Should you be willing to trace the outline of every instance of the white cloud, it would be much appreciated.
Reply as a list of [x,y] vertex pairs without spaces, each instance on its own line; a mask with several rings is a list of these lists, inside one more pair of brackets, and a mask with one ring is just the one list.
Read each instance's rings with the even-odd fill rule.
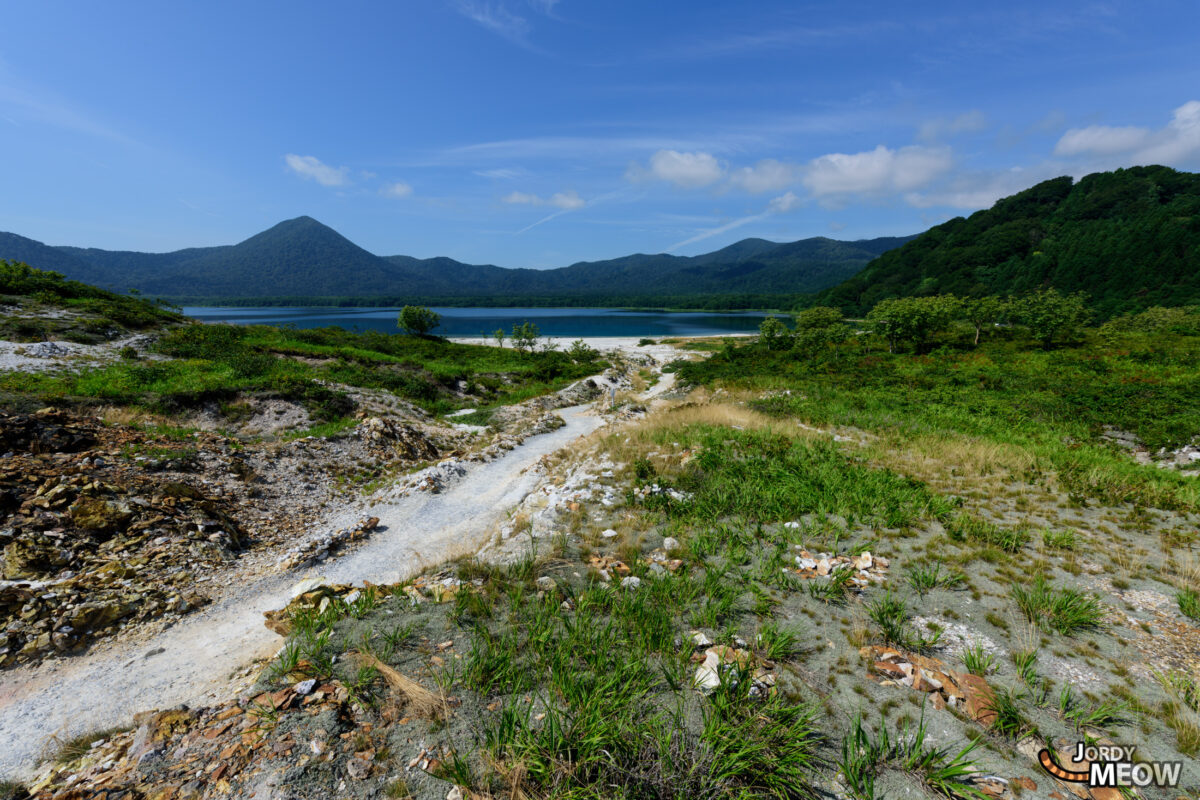
[[1191,160],[1200,154],[1200,101],[1189,101],[1175,110],[1172,121],[1168,125],[1141,154],[1147,163],[1158,163],[1173,164]]
[[539,206],[549,205],[567,211],[581,208],[587,204],[574,189],[564,192],[558,192],[548,198],[543,198],[534,194],[514,191],[502,198],[502,202],[509,204]]
[[473,172],[478,176],[493,179],[510,180],[527,175],[526,171],[520,168],[495,168],[497,169],[478,170]]
[[852,154],[833,153],[821,156],[811,161],[805,169],[803,183],[815,197],[856,194],[873,195],[916,190],[948,171],[952,165],[951,151],[945,147],[908,146],[893,150],[881,145],[873,150]]
[[585,205],[585,201],[573,190],[556,193],[549,198],[548,204],[566,210],[572,210],[580,208]]
[[1040,182],[1065,174],[1061,164],[1047,162],[1027,168],[1016,168],[1000,171],[975,171],[959,173],[925,191],[905,193],[904,199],[907,204],[917,208],[948,207],[974,211],[990,207],[998,200],[1028,188]]
[[648,169],[634,164],[626,174],[627,178],[634,181],[649,179],[663,180],[684,188],[698,188],[710,185],[720,180],[723,174],[723,169],[714,156],[705,152],[684,152],[668,149],[663,149],[656,152],[650,159]]
[[380,190],[380,194],[388,197],[397,198],[402,198],[411,195],[413,191],[412,186],[402,181],[386,183]]
[[790,191],[784,194],[771,200],[768,206],[769,213],[785,213],[794,209],[803,204],[803,200]]
[[1060,156],[1073,156],[1088,153],[1092,154],[1107,155],[1129,151],[1142,146],[1152,134],[1148,129],[1139,127],[1090,126],[1082,129],[1071,129],[1065,132],[1056,145],[1053,153]]
[[343,186],[349,184],[348,173],[348,168],[344,167],[333,168],[323,163],[314,156],[301,156],[290,153],[285,155],[285,160],[288,167],[299,176],[314,180],[324,186]]
[[918,139],[927,142],[939,141],[947,137],[965,133],[979,132],[985,129],[988,125],[986,116],[980,110],[972,110],[956,116],[939,118],[926,121],[918,129]]
[[740,168],[732,171],[729,177],[731,183],[752,193],[758,193],[770,191],[777,191],[795,183],[799,176],[798,166],[773,159],[764,159],[753,166]]
[[1159,130],[1130,126],[1119,127],[1093,126],[1068,130],[1060,139],[1055,148],[1055,155],[1066,156],[1088,155],[1106,157],[1118,157],[1119,164],[1128,165],[1163,164],[1170,166],[1190,165],[1200,161],[1200,101],[1192,100],[1175,109],[1171,121]]
[[542,204],[542,200],[537,196],[532,194],[514,191],[502,198],[502,202],[510,204],[519,204],[538,205]]
[[525,18],[510,11],[503,2],[491,2],[487,0],[457,0],[455,7],[459,13],[490,31],[515,44],[526,46],[531,27]]

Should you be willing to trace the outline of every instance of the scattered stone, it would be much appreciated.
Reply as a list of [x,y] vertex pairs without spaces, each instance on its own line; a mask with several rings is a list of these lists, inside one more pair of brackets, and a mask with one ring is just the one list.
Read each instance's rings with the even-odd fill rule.
[[855,591],[860,591],[874,583],[882,582],[886,579],[890,562],[886,558],[874,556],[868,551],[852,557],[831,555],[826,553],[813,554],[804,549],[800,549],[794,560],[796,568],[788,571],[804,580],[820,577],[826,577],[839,570],[846,569],[851,571],[849,586]]
[[610,556],[602,556],[593,554],[589,560],[589,566],[606,575],[616,574],[627,575],[631,572],[630,567],[623,562]]
[[362,540],[379,526],[379,517],[372,517],[359,520],[354,528],[344,528],[332,533],[325,533],[314,538],[284,555],[278,562],[282,569],[294,569],[312,565],[327,558],[348,545]]
[[653,498],[664,498],[679,503],[684,503],[690,501],[692,497],[691,493],[681,492],[673,488],[663,487],[656,483],[648,485],[639,487],[633,491],[635,497],[643,501]]
[[[753,653],[740,647],[731,647],[723,645],[715,645],[707,648],[702,654],[698,652],[691,659],[699,664],[693,676],[693,687],[704,694],[708,694],[720,686],[721,682],[747,672],[752,682],[750,689],[750,696],[761,696],[773,691],[776,681],[773,663],[760,659]],[[692,635],[694,643],[697,635],[704,636],[698,633]]]
[[621,584],[620,584],[622,588],[633,589],[639,588],[641,584],[641,579],[635,576],[629,576],[622,579]]
[[986,728],[996,717],[993,707],[995,698],[992,689],[983,677],[964,672],[953,671],[938,659],[905,652],[889,647],[875,645],[861,648],[859,654],[869,664],[868,675],[882,685],[903,686],[932,695],[935,707],[948,706],[962,709],[966,715]]
[[421,461],[434,460],[439,457],[438,449],[427,437],[410,425],[396,423],[379,417],[364,417],[360,422],[357,429],[360,437],[370,448],[376,451],[376,455],[401,459],[407,461]]

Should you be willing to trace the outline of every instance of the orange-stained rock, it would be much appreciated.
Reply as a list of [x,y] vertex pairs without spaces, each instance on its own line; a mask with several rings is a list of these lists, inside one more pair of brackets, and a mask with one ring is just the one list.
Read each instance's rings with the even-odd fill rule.
[[956,680],[965,694],[965,711],[971,718],[985,727],[990,726],[997,716],[993,708],[995,697],[993,690],[983,677],[967,673],[957,673]]

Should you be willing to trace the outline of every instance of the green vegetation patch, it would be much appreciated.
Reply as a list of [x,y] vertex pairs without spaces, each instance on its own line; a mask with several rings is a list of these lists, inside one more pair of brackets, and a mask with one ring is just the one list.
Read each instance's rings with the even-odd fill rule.
[[894,435],[900,441],[919,436],[956,436],[1016,447],[1029,454],[1033,473],[1053,471],[1066,490],[1109,503],[1129,502],[1170,509],[1200,509],[1200,486],[1191,478],[1135,462],[1103,437],[1109,427],[1133,433],[1151,450],[1183,446],[1200,433],[1200,338],[1164,332],[1121,335],[1115,344],[1092,335],[1078,345],[1045,352],[1021,340],[992,340],[972,349],[960,339],[950,339],[929,355],[892,354],[870,336],[859,336],[846,343],[829,347],[818,357],[807,357],[793,350],[775,351],[753,343],[726,347],[705,361],[675,363],[675,369],[684,383],[768,390],[771,395],[753,404],[756,409],[778,417],[795,417],[816,425],[852,427]]
[[[639,592],[616,592],[601,584],[536,598],[511,588],[492,624],[477,624],[463,671],[464,684],[485,697],[501,697],[501,710],[484,727],[485,745],[497,763],[523,765],[527,787],[550,793],[587,790],[615,797],[815,796],[811,784],[821,738],[816,726],[817,709],[811,704],[753,696],[748,674],[725,682],[707,699],[677,691],[689,687],[694,666],[678,642],[687,638],[683,618],[702,587],[687,575],[645,582]],[[561,605],[565,595],[574,610],[565,614]]]
[[[908,525],[923,517],[948,512],[950,503],[931,492],[921,482],[853,460],[834,443],[822,440],[801,440],[770,432],[732,429],[705,424],[659,433],[663,445],[678,443],[697,453],[669,482],[677,494],[663,491],[646,493],[644,504],[664,509],[672,518],[710,520],[734,516],[766,522],[792,520],[806,514],[837,515],[875,525],[897,527]],[[657,482],[661,488],[668,482],[665,477]]]
[[329,384],[385,390],[436,413],[467,404],[464,394],[493,403],[517,402],[603,370],[608,365],[596,358],[556,352],[526,352],[451,343],[441,339],[373,333],[353,333],[337,328],[298,330],[259,326],[185,325],[166,332],[153,347],[169,360],[145,362],[123,362],[70,375],[7,375],[0,377],[0,391],[33,394],[53,403],[73,399],[96,399],[111,403],[143,406],[160,411],[178,411],[210,401],[224,402],[235,418],[240,411],[231,400],[240,393],[260,393],[301,402],[318,422],[334,422],[354,410],[349,397]]
[[0,305],[15,304],[36,311],[40,306],[75,312],[70,318],[31,318],[12,315],[0,321],[0,336],[17,341],[40,341],[52,335],[85,343],[103,340],[115,331],[140,330],[183,321],[181,315],[155,302],[132,295],[120,295],[76,281],[68,280],[60,273],[36,269],[20,262],[0,259]]

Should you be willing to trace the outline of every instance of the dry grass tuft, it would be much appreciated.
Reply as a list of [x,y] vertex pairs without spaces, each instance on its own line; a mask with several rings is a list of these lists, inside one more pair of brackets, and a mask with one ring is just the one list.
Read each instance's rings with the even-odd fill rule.
[[402,697],[410,709],[417,715],[431,719],[444,718],[446,710],[445,698],[432,692],[371,655],[359,652],[350,652],[346,656],[357,668],[370,667],[378,671],[391,690]]
[[170,422],[164,417],[158,416],[130,407],[106,406],[97,411],[97,416],[109,425],[132,426],[146,424],[166,424]]
[[884,465],[903,468],[905,472],[928,478],[944,478],[951,474],[982,477],[997,475],[1019,476],[1034,471],[1037,466],[1036,457],[1022,448],[972,437],[949,434],[927,434],[889,440],[879,459]]

